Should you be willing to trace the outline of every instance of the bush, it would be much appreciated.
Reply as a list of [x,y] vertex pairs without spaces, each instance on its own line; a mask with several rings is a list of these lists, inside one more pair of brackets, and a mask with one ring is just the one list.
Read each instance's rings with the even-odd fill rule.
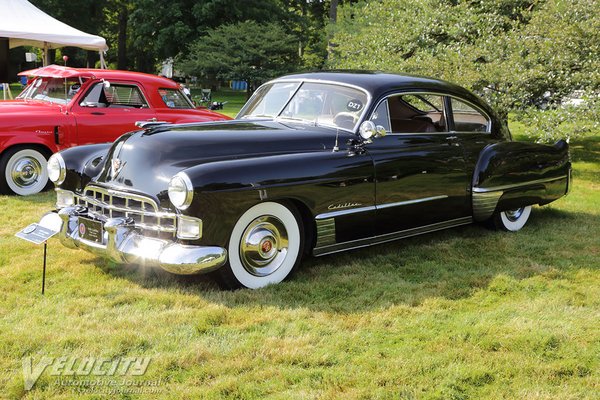
[[524,133],[535,141],[549,143],[561,139],[577,139],[592,135],[600,129],[600,97],[596,96],[584,98],[584,102],[579,105],[565,105],[545,110],[542,110],[532,107],[516,114],[515,119],[523,123],[526,127]]

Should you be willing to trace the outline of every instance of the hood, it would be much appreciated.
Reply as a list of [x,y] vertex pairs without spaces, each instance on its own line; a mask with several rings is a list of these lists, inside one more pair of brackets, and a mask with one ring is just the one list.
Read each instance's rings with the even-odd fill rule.
[[[144,193],[164,201],[170,179],[177,173],[190,167],[206,163],[245,158],[293,153],[323,151],[334,146],[337,130],[303,125],[286,125],[271,121],[238,121],[180,125],[156,127],[152,130],[132,132],[119,138],[110,149],[104,169],[94,181],[112,187]],[[110,170],[112,165],[121,166],[117,173]]]
[[30,114],[33,112],[43,112],[54,113],[60,112],[62,108],[67,107],[48,102],[25,100],[10,100],[6,101],[0,101],[0,115],[13,116],[16,114]]

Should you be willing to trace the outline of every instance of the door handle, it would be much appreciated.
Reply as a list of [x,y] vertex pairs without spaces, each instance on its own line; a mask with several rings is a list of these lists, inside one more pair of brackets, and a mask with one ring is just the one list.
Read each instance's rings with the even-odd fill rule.
[[456,140],[459,138],[456,136],[449,136],[445,139],[448,140]]
[[99,112],[91,112],[91,115],[105,115],[105,113]]

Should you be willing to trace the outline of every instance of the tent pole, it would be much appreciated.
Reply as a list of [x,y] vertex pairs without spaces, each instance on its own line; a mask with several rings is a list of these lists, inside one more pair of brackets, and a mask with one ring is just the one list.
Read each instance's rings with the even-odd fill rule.
[[45,66],[49,65],[48,43],[46,42],[44,42],[43,53],[44,51],[43,62],[43,66]]
[[100,68],[103,69],[107,69],[107,67],[104,58],[103,51],[99,51],[100,59]]

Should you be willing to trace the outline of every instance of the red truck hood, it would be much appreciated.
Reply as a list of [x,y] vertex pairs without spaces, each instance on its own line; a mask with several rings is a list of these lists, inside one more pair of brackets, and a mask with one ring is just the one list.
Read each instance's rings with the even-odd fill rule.
[[27,100],[11,100],[7,101],[0,101],[0,114],[9,115],[24,113],[30,114],[33,112],[47,112],[58,113],[61,109],[65,107],[60,105],[48,102]]

